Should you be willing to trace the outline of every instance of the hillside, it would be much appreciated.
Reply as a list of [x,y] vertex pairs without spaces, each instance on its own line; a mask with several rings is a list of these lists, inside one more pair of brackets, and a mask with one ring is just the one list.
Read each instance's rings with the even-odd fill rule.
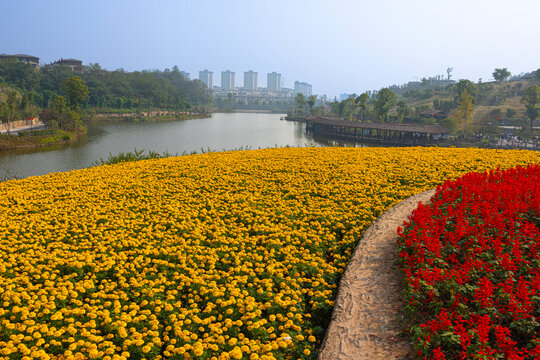
[[[474,111],[474,120],[477,125],[481,127],[489,124],[507,126],[522,126],[527,124],[528,120],[525,111],[525,106],[520,102],[525,90],[536,82],[532,80],[520,80],[500,82],[490,82],[475,84],[478,89]],[[440,110],[449,113],[457,107],[456,96],[456,85],[452,84],[443,88],[433,89],[427,89],[423,91],[408,93],[397,94],[397,100],[404,100],[407,104],[411,111],[404,121],[413,122],[421,121],[419,113],[424,110]],[[397,115],[397,110],[394,108],[390,115]],[[444,105],[439,107],[437,102]]]

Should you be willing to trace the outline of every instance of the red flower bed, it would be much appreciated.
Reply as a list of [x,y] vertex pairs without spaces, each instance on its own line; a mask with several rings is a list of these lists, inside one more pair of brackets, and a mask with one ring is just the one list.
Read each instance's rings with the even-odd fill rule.
[[405,278],[406,286],[404,293],[408,309],[415,322],[410,331],[419,356],[426,359],[540,359],[540,165],[532,166],[480,174],[470,173],[454,181],[448,181],[438,188],[430,206],[419,205],[403,229],[399,229],[400,266]]

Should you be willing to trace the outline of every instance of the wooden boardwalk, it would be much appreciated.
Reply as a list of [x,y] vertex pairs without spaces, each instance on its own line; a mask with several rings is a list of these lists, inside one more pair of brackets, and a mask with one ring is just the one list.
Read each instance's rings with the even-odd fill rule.
[[336,138],[385,144],[406,145],[418,145],[433,144],[443,142],[446,137],[450,132],[447,128],[439,125],[399,124],[383,124],[345,121],[339,118],[319,116],[306,118],[307,123],[306,129],[313,132],[314,134],[332,138]]

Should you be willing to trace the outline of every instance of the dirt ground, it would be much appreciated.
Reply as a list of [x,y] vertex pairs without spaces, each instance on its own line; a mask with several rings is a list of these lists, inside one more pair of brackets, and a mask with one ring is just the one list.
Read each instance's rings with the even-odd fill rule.
[[319,360],[342,360],[413,359],[414,353],[407,340],[400,336],[401,330],[398,311],[403,307],[401,296],[402,285],[397,263],[398,256],[396,248],[397,230],[417,206],[419,201],[428,203],[435,190],[429,190],[402,201],[384,213],[368,228],[356,249],[341,280],[330,324],[319,354]]

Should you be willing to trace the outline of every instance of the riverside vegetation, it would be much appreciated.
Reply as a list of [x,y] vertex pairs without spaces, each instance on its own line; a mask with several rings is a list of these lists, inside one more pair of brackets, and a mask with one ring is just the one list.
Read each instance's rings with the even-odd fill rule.
[[374,219],[400,200],[469,172],[539,163],[539,152],[465,149],[411,148],[283,148],[215,153],[127,162],[0,183],[0,267],[0,359],[239,359],[314,359],[327,326],[340,278],[359,239]]
[[[341,101],[327,101],[312,95],[307,98],[299,92],[295,99],[295,108],[288,111],[288,119],[302,119],[308,114],[316,115],[327,114],[353,121],[384,123],[408,123],[430,125],[439,124],[449,129],[459,140],[454,143],[460,145],[469,145],[482,139],[486,141],[507,131],[529,139],[540,135],[533,127],[540,113],[540,69],[513,77],[506,68],[495,69],[493,76],[496,81],[485,82],[481,79],[476,83],[466,79],[455,81],[451,80],[452,69],[448,68],[448,80],[440,76],[402,85],[393,85],[389,87],[360,94],[350,94],[348,98]],[[505,129],[498,126],[510,127]]]
[[[208,116],[207,106],[211,100],[203,83],[198,80],[191,81],[184,78],[176,66],[172,70],[158,71],[126,72],[121,69],[114,71],[106,71],[97,64],[84,66],[80,74],[67,67],[48,65],[42,66],[37,72],[31,65],[15,59],[5,59],[0,62],[0,120],[6,124],[16,120],[38,117],[52,129],[59,129],[69,134],[70,139],[75,139],[85,134],[82,119],[107,120],[149,121],[199,118]],[[26,133],[25,139],[16,137],[0,138],[0,149],[43,146],[43,135],[39,132]],[[65,138],[59,137],[55,143],[68,142]],[[170,115],[161,116],[163,112]]]

